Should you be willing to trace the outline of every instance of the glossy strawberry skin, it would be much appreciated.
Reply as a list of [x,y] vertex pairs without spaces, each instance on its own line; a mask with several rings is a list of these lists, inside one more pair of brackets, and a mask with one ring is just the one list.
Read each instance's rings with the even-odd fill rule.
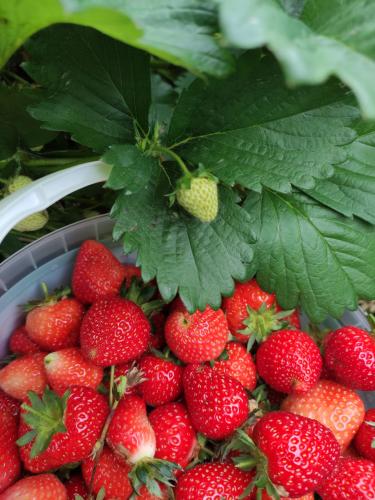
[[44,359],[45,370],[49,386],[56,392],[61,395],[70,387],[74,385],[78,385],[97,389],[103,377],[103,369],[89,362],[82,354],[80,349],[73,347],[54,352],[47,355]]
[[49,473],[47,474],[40,474],[40,475],[24,477],[5,491],[1,496],[1,500],[52,500],[68,500],[66,488],[54,474]]
[[[64,422],[67,432],[55,434],[46,450],[34,458],[29,457],[33,441],[25,445],[20,448],[20,454],[25,468],[29,471],[35,473],[44,472],[61,466],[70,463],[78,462],[88,457],[100,435],[109,412],[108,404],[104,396],[87,387],[75,386],[71,387],[64,418]],[[19,429],[19,438],[31,430],[30,428],[21,417]]]
[[192,363],[208,361],[217,358],[223,351],[228,338],[228,325],[223,311],[219,308],[216,312],[208,306],[203,312],[199,311],[189,315],[188,310],[172,312],[167,319],[165,326],[165,335],[166,341],[170,349],[179,359],[185,363]]
[[320,422],[331,430],[343,451],[349,445],[360,426],[363,420],[365,412],[364,404],[359,396],[351,389],[329,380],[320,380],[316,385],[306,393],[301,395],[289,395],[283,402],[281,406],[283,410],[298,414],[307,417],[315,419]]
[[144,355],[140,360],[138,364],[145,380],[138,387],[138,391],[148,405],[155,406],[159,406],[175,400],[178,398],[182,391],[182,385],[183,367],[169,360],[163,359],[151,354],[149,355]]
[[211,439],[223,439],[230,436],[234,431],[244,423],[248,416],[249,411],[248,406],[248,399],[245,391],[241,384],[236,380],[230,377],[215,372],[211,367],[191,364],[185,368],[183,380],[186,401],[189,414],[192,422],[195,429]]
[[44,305],[34,308],[27,314],[25,327],[30,338],[44,350],[49,351],[53,351],[77,345],[80,328],[84,313],[84,308],[82,304],[74,298],[64,298],[51,305]]
[[[228,500],[236,500],[240,498],[247,486],[251,483],[254,474],[251,472],[244,472],[235,467],[232,463],[212,462],[198,465],[187,471],[179,477],[177,485],[175,489],[175,496],[176,500],[193,500],[219,499],[224,498]],[[249,495],[244,498],[249,499],[253,497]]]
[[33,391],[40,395],[42,394],[46,386],[47,381],[44,369],[44,361],[45,353],[33,353],[35,354],[26,355],[13,361],[2,369],[0,371],[0,388],[9,395],[16,399],[23,400],[27,398],[27,391]]
[[372,443],[375,442],[375,425],[373,427],[366,422],[372,422],[375,424],[375,407],[367,411],[364,417],[364,420],[359,428],[354,440],[354,444],[356,449],[362,457],[375,462],[375,447],[372,447]]
[[251,355],[242,344],[235,342],[230,342],[226,344],[225,349],[228,355],[228,359],[215,362],[213,368],[214,371],[231,377],[239,381],[245,389],[252,391],[255,389],[257,380],[256,373],[256,367]]
[[324,351],[325,363],[336,381],[354,389],[368,391],[375,391],[375,340],[374,336],[363,330],[353,326],[347,326],[331,332],[325,339],[324,346]]
[[322,369],[322,360],[319,349],[310,337],[304,332],[297,330],[279,330],[271,334],[260,346],[256,355],[256,364],[259,375],[274,389],[280,392],[287,393],[302,393],[306,392],[317,383]]
[[267,458],[268,474],[274,485],[283,487],[290,497],[297,497],[313,491],[333,469],[339,457],[339,446],[331,431],[320,423],[315,420],[283,411],[269,412],[259,420],[253,429],[253,440],[260,450]]
[[[197,451],[198,445],[195,432],[186,408],[182,403],[174,402],[159,407],[153,410],[149,415],[149,419],[155,433],[156,439],[156,448],[155,457],[179,464],[182,468],[186,467],[192,459]],[[180,471],[176,471],[176,476],[180,474]]]
[[17,444],[16,445],[18,426],[18,421],[17,416],[15,416],[8,410],[0,412],[0,454],[1,458],[0,467],[0,493],[2,492],[17,480],[20,474],[21,466]]
[[84,304],[90,304],[101,298],[116,295],[119,293],[121,285],[126,276],[126,271],[124,267],[109,250],[102,243],[92,240],[87,240],[80,247],[74,266],[72,278],[72,289],[75,296]]
[[145,315],[140,307],[131,301],[117,297],[99,299],[91,307],[83,320],[80,334],[81,348],[84,356],[98,366],[109,366],[134,360],[144,353],[149,343],[151,327]]
[[20,401],[13,398],[0,389],[0,413],[6,412],[9,413],[18,419],[20,411]]
[[42,351],[41,349],[28,335],[25,327],[21,326],[15,330],[11,335],[9,342],[9,350],[13,353],[20,355],[31,354]]
[[74,473],[76,474],[71,475],[69,479],[64,483],[68,496],[68,500],[76,500],[76,495],[80,495],[84,500],[88,500],[89,494],[82,476],[78,473]]
[[316,490],[324,500],[344,500],[348,499],[363,500],[369,500],[375,498],[375,463],[368,460],[352,458],[341,457],[334,470]]

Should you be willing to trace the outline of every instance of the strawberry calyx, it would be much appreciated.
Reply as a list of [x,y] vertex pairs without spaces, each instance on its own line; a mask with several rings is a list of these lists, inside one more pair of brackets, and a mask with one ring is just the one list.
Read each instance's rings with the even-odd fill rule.
[[134,498],[138,497],[135,495],[140,495],[140,489],[144,485],[150,493],[158,497],[162,497],[162,494],[159,483],[163,484],[170,488],[174,486],[176,482],[175,474],[176,470],[183,470],[181,466],[173,462],[161,459],[151,458],[144,458],[135,465],[134,466],[128,475],[134,491]]
[[155,295],[157,291],[157,287],[152,284],[147,284],[143,283],[141,279],[133,276],[130,286],[128,288],[124,285],[120,293],[122,297],[127,299],[138,305],[143,311],[145,315],[149,318],[155,312],[160,312],[163,308],[165,306],[165,302],[162,300],[151,300]]
[[38,307],[46,306],[50,306],[55,304],[61,300],[68,297],[71,293],[71,289],[68,286],[57,289],[51,294],[49,292],[47,284],[44,282],[42,282],[41,285],[44,297],[42,300],[34,300],[29,302],[23,306],[24,312],[29,312],[34,309]]
[[181,366],[184,364],[173,354],[168,346],[167,346],[161,351],[152,347],[150,347],[148,351],[155,356],[160,359],[171,362],[177,365]]

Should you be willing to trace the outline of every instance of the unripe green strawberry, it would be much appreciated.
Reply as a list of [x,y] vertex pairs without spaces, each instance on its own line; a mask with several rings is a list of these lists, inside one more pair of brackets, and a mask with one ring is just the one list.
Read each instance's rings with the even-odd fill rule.
[[178,203],[188,212],[203,222],[211,222],[216,218],[218,211],[218,193],[217,182],[213,179],[208,178],[201,176],[203,177],[193,177],[190,181],[190,186],[185,186],[181,183],[180,187],[177,190],[176,195]]

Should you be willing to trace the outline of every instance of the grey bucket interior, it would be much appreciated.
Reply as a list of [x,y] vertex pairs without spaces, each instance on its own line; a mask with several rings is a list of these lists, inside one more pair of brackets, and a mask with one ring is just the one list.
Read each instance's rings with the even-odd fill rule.
[[[95,217],[69,225],[46,236],[30,244],[0,264],[0,358],[6,354],[8,339],[13,330],[23,322],[24,315],[21,305],[41,296],[40,282],[45,282],[50,290],[69,284],[74,260],[78,248],[83,241],[87,239],[99,240],[106,244],[117,257],[123,262],[135,262],[135,256],[124,256],[120,245],[112,240],[111,235],[113,223],[107,215]],[[347,310],[340,320],[329,318],[321,325],[326,328],[335,329],[343,325],[351,324],[369,330],[369,325],[364,314],[359,310],[352,312]],[[366,403],[367,407],[375,407],[375,392],[361,394]],[[302,322],[307,320],[302,316]]]

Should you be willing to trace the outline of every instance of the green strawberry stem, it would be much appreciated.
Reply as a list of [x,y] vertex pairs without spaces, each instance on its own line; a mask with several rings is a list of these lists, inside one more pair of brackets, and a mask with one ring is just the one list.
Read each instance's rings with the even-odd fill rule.
[[177,162],[185,176],[186,176],[190,178],[193,176],[189,170],[184,162],[179,155],[178,155],[173,151],[169,148],[158,145],[154,149],[154,150],[167,155],[172,158]]
[[114,379],[115,367],[113,364],[110,368],[110,384],[109,399],[109,403],[111,409],[113,405],[113,393]]

